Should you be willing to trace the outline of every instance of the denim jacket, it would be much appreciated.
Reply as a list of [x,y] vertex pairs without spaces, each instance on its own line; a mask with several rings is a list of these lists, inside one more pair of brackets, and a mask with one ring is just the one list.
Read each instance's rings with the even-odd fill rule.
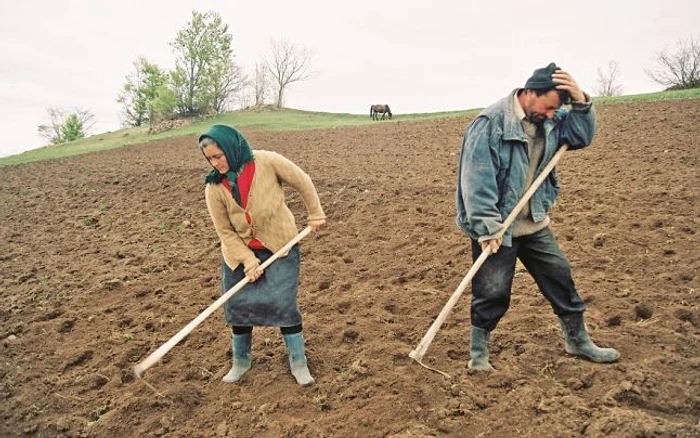
[[[456,195],[457,223],[471,238],[482,241],[495,234],[501,229],[503,223],[526,191],[525,180],[529,164],[526,136],[514,110],[514,94],[517,89],[504,98],[482,111],[468,128],[464,136],[460,154]],[[569,112],[560,107],[553,119],[544,122],[546,140],[544,154],[535,174],[537,176],[549,162],[561,144],[567,143],[571,150],[587,147],[592,142],[595,131],[595,111],[590,103],[573,103]],[[544,220],[555,201],[561,186],[554,169],[530,199],[530,210],[535,223]],[[512,225],[503,236],[503,245],[512,246]]]

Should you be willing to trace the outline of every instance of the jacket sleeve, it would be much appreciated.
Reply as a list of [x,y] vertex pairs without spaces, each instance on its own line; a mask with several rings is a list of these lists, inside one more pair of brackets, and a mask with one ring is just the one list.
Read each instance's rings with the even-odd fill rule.
[[245,272],[260,265],[260,262],[252,251],[239,236],[233,227],[227,213],[226,204],[212,188],[211,184],[208,184],[205,189],[205,197],[207,207],[217,233],[221,242],[224,259],[229,266],[233,269],[238,264],[243,264]]
[[566,143],[569,144],[571,150],[580,149],[589,146],[592,142],[595,134],[596,124],[596,115],[590,97],[586,94],[586,102],[573,102],[571,110],[562,115],[563,119],[560,131],[559,145]]
[[300,193],[305,204],[307,211],[309,220],[325,219],[325,214],[322,208],[318,194],[310,177],[304,171],[291,161],[277,153],[273,153],[273,158],[271,161],[274,170],[279,180],[283,183],[292,187]]
[[462,195],[468,222],[470,226],[479,237],[479,241],[487,240],[490,236],[498,232],[502,226],[502,216],[498,209],[499,193],[497,182],[497,174],[499,166],[498,150],[496,146],[498,140],[491,137],[491,121],[483,116],[476,119],[466,132],[463,142],[460,158],[459,177],[460,191]]

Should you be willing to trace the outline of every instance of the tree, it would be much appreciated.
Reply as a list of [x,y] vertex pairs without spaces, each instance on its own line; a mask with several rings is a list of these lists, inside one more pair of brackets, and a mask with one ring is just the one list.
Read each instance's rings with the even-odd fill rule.
[[293,83],[306,80],[311,76],[310,67],[312,55],[308,49],[304,48],[298,48],[292,44],[285,40],[281,41],[271,40],[270,51],[265,61],[266,66],[275,83],[276,91],[276,106],[281,109],[284,99],[284,95],[289,85]]
[[83,129],[83,124],[76,113],[71,113],[66,119],[61,129],[61,133],[63,142],[68,142],[80,139],[85,137],[85,133]]
[[38,126],[38,131],[40,135],[48,140],[52,144],[58,144],[62,142],[62,134],[61,130],[65,116],[64,111],[58,108],[51,107],[46,110],[49,116],[49,124],[42,124]]
[[238,95],[238,104],[239,102],[238,109],[248,109],[254,105],[253,99],[254,99],[252,86],[249,80],[244,88]]
[[646,74],[655,82],[663,86],[668,90],[677,89],[687,89],[700,87],[700,38],[691,36],[686,40],[679,40],[677,46],[677,52],[671,53],[665,49],[659,52],[655,55],[656,67],[651,69],[645,69]]
[[123,124],[126,126],[141,126],[150,121],[152,109],[152,103],[158,96],[158,90],[168,82],[168,75],[155,64],[150,63],[144,57],[138,57],[134,63],[134,72],[126,76],[126,81],[116,102],[123,104]]
[[607,70],[605,73],[599,66],[597,70],[598,75],[596,91],[599,96],[613,96],[620,95],[622,91],[622,86],[618,84],[620,69],[619,65],[617,61],[608,61]]
[[68,116],[75,115],[80,122],[82,127],[83,137],[91,133],[93,128],[96,123],[94,114],[90,111],[85,109],[74,109],[73,113]]
[[210,108],[218,109],[231,93],[231,84],[235,88],[238,78],[235,74],[241,70],[231,67],[234,61],[231,45],[232,37],[228,32],[228,26],[224,24],[219,14],[211,11],[203,14],[193,10],[191,20],[184,29],[179,30],[171,45],[176,57],[175,68],[171,74],[172,85],[178,100],[178,113],[187,116],[198,115]]
[[38,131],[41,136],[47,139],[50,143],[54,145],[83,138],[88,134],[95,124],[94,116],[89,110],[79,109],[75,109],[69,113],[63,109],[55,107],[51,107],[46,110],[50,120],[48,124],[43,124],[38,126]]
[[241,68],[234,62],[230,61],[227,65],[223,64],[215,64],[212,68],[212,74],[208,76],[208,81],[206,89],[208,90],[210,105],[217,113],[224,111],[234,98],[234,96],[242,90],[247,82],[247,79]]
[[167,85],[163,85],[156,91],[156,97],[151,104],[151,112],[149,116],[149,124],[154,125],[152,124],[164,119],[170,119],[175,115],[178,107],[178,97],[175,91]]
[[270,80],[269,73],[265,64],[256,63],[255,67],[254,78],[252,84],[254,90],[255,102],[255,106],[260,106],[264,105],[268,97],[270,90]]

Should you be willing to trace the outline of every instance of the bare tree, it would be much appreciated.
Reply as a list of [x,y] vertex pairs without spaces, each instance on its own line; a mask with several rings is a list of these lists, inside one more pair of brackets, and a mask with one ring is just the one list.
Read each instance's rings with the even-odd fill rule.
[[96,123],[94,114],[90,110],[75,108],[74,113],[76,115],[82,126],[83,132],[86,134],[90,134],[93,128]]
[[269,100],[272,85],[271,81],[271,77],[266,64],[262,62],[257,62],[251,78],[247,79],[243,89],[236,95],[241,108],[259,107],[265,105]]
[[279,41],[271,40],[270,51],[265,61],[267,69],[275,83],[276,91],[276,100],[275,104],[278,108],[282,107],[284,100],[284,95],[289,85],[293,83],[306,80],[311,76],[310,67],[312,55],[310,51],[304,47],[299,48],[285,40]]
[[54,107],[50,107],[46,110],[49,116],[49,123],[38,125],[38,129],[39,135],[45,138],[52,144],[58,144],[62,142],[62,129],[65,117],[65,113],[62,109]]
[[599,66],[597,70],[598,75],[596,91],[599,96],[613,96],[620,95],[622,91],[622,86],[618,84],[620,72],[619,62],[615,61],[609,61],[607,67],[607,71],[603,71]]
[[210,99],[214,110],[219,113],[224,111],[235,97],[243,88],[248,81],[243,71],[238,64],[231,60],[225,67],[225,71],[212,75],[209,81]]
[[48,140],[53,145],[62,143],[86,136],[95,125],[95,120],[94,116],[89,110],[81,109],[75,109],[70,112],[57,107],[49,107],[47,110],[49,117],[49,124],[42,124],[38,126],[38,131],[40,135]]
[[251,82],[248,82],[243,90],[237,94],[236,99],[238,103],[238,109],[247,109],[252,107],[254,103]]
[[656,67],[651,69],[645,69],[646,74],[655,82],[669,89],[686,89],[700,87],[700,38],[691,36],[686,40],[679,40],[677,46],[677,52],[671,53],[665,49],[657,53],[655,57]]
[[256,63],[255,68],[254,77],[252,85],[254,89],[255,102],[255,106],[259,106],[264,105],[270,91],[270,77],[266,64]]

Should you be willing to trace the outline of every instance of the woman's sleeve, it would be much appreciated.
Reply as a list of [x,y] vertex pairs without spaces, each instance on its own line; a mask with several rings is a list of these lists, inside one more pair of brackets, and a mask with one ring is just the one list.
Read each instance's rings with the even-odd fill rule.
[[273,166],[274,170],[280,181],[292,187],[299,192],[303,199],[308,213],[308,220],[312,220],[325,219],[325,214],[323,210],[315,187],[310,177],[304,171],[291,161],[279,154],[273,153],[271,162]]

